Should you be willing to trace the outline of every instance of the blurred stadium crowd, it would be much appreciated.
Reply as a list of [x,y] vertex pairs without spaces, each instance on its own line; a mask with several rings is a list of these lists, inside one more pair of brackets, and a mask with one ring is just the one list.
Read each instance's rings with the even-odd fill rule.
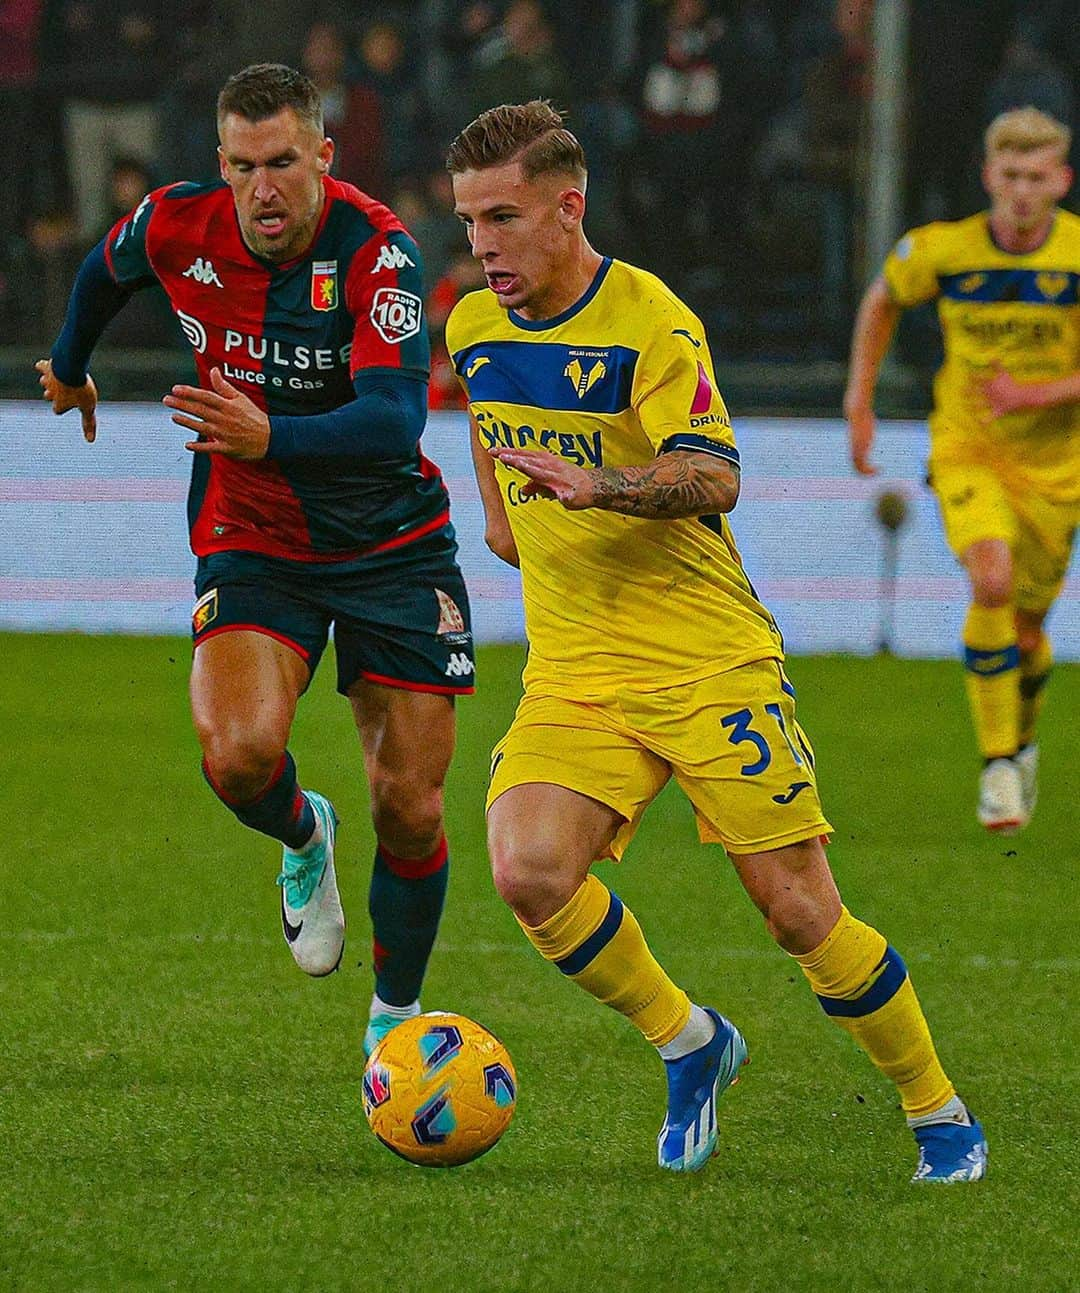
[[[328,130],[337,143],[335,174],[391,204],[425,252],[433,329],[477,276],[452,209],[443,160],[448,141],[484,106],[545,95],[565,110],[591,161],[588,231],[598,249],[644,264],[664,276],[705,319],[719,356],[773,360],[844,359],[853,304],[867,271],[860,247],[874,0],[335,0],[0,0],[0,134],[6,190],[0,209],[0,346],[47,346],[58,329],[74,269],[87,249],[154,184],[216,178],[214,103],[228,74],[253,61],[284,61],[303,68],[322,91]],[[1032,102],[1076,128],[1080,85],[1080,33],[1075,0],[911,0],[904,205],[907,224],[966,215],[982,204],[977,162],[985,123],[1003,108]],[[163,297],[144,293],[112,323],[106,341],[118,346],[181,346]],[[435,372],[432,403],[455,403],[457,386],[443,365]]]

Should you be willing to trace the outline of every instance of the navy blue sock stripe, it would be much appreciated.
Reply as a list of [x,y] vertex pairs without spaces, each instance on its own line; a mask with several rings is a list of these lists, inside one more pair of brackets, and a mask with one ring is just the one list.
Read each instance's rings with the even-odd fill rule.
[[857,1018],[871,1014],[886,1004],[899,990],[908,977],[905,963],[893,947],[887,946],[885,953],[875,970],[872,985],[860,997],[853,999],[841,999],[816,994],[824,1012],[833,1017]]
[[369,892],[369,910],[375,947],[375,990],[381,999],[391,1005],[407,1006],[418,999],[444,906],[449,870],[449,856],[436,869],[419,876],[407,876],[395,871],[377,847]]
[[1020,656],[1019,647],[1014,644],[1010,646],[993,650],[983,650],[965,646],[964,651],[964,665],[967,670],[981,676],[993,676],[1020,667]]
[[553,963],[565,975],[575,975],[585,969],[588,965],[612,939],[620,927],[623,916],[623,905],[618,897],[612,892],[607,911],[599,927],[576,949]]

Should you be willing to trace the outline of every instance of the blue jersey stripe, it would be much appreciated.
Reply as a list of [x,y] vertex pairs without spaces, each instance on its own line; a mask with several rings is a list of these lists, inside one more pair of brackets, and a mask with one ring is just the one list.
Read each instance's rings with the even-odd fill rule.
[[908,977],[905,963],[893,947],[887,946],[884,956],[875,969],[880,972],[870,988],[856,999],[848,1000],[819,995],[818,999],[825,1013],[833,1017],[856,1018],[872,1014],[893,998]]
[[553,963],[564,975],[571,976],[579,973],[584,970],[613,938],[621,925],[623,914],[623,905],[618,897],[612,892],[608,909],[599,927],[576,949],[563,958],[557,960]]
[[726,445],[706,437],[689,433],[679,432],[667,438],[661,445],[660,451],[681,450],[706,452],[722,458],[736,466],[740,464],[739,450],[733,446]]
[[471,402],[485,401],[515,404],[546,410],[615,415],[630,408],[633,379],[640,352],[624,346],[591,346],[541,342],[491,341],[470,346],[454,354],[455,369],[464,379]]
[[952,300],[988,303],[1020,303],[1074,306],[1080,299],[1080,273],[1066,270],[1023,268],[971,270],[960,273],[940,275],[938,280],[941,295]]

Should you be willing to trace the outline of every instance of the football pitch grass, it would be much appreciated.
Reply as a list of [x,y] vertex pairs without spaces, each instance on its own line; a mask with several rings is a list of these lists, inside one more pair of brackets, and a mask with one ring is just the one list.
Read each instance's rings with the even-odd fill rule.
[[1077,1116],[1075,1075],[1077,808],[1075,721],[1080,709],[1080,668],[1057,668],[1043,726],[1043,798],[1030,829],[1014,839],[989,838],[973,822],[975,764],[957,664],[832,658],[791,660],[802,721],[816,743],[825,806],[836,828],[830,857],[848,906],[882,929],[907,960],[947,1069],[988,1130],[991,1171],[977,1186],[911,1187],[915,1153],[891,1088],[819,1010],[796,967],[772,944],[718,847],[699,847],[687,803],[669,789],[652,808],[624,863],[599,870],[638,916],[658,956],[694,997],[727,1012],[746,1034],[753,1062],[719,1106],[720,1153],[699,1176],[668,1176],[655,1166],[655,1135],[664,1111],[661,1063],[623,1019],[602,1009],[533,953],[489,884],[481,813],[489,750],[513,713],[522,653],[510,647],[481,652],[479,694],[460,703],[459,748],[447,791],[452,883],[423,1004],[470,1014],[504,1038],[518,1068],[519,1108],[503,1143],[472,1165],[444,1172],[414,1168],[391,1155],[367,1132],[359,1100],[360,1040],[370,989],[367,883],[372,842],[356,737],[326,665],[302,704],[292,743],[304,783],[331,796],[342,818],[337,869],[350,931],[341,973],[313,982],[296,970],[279,935],[276,846],[241,829],[202,783],[186,706],[187,644],[175,639],[2,636],[4,886],[0,991],[0,1289],[501,1290],[815,1290],[1076,1289]]

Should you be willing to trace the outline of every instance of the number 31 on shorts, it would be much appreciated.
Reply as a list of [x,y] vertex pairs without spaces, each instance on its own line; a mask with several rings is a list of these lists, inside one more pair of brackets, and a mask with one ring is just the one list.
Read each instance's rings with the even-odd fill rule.
[[[744,777],[757,776],[769,768],[773,760],[773,751],[766,734],[777,733],[797,767],[813,769],[813,758],[809,747],[804,740],[797,724],[794,724],[793,741],[779,703],[771,702],[763,705],[760,710],[742,708],[721,718],[720,727],[726,730],[728,742],[737,747],[747,745],[758,756],[743,764],[740,770]],[[743,757],[749,757],[751,750],[742,750]]]

